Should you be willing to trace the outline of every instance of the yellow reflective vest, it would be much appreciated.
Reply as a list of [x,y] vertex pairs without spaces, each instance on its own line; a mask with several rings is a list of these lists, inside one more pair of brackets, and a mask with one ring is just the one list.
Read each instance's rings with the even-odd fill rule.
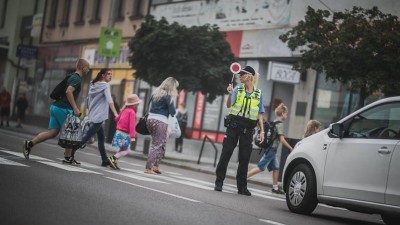
[[238,116],[252,120],[257,121],[258,119],[259,110],[259,106],[261,98],[261,90],[256,88],[254,90],[247,98],[246,96],[245,85],[242,85],[242,86],[238,88],[237,93],[236,100],[232,105],[230,108],[230,115]]

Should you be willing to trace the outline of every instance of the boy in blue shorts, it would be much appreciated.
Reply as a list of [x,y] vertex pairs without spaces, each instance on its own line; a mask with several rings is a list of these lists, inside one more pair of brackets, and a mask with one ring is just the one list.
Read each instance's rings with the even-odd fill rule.
[[272,182],[273,184],[272,193],[279,194],[285,194],[278,186],[279,170],[280,167],[278,158],[276,154],[278,147],[280,142],[281,143],[288,148],[291,152],[293,149],[288,143],[285,138],[284,133],[284,128],[282,122],[286,120],[288,115],[288,110],[286,106],[282,103],[275,109],[275,113],[277,117],[274,122],[277,130],[277,137],[270,148],[268,148],[259,161],[256,168],[254,168],[248,172],[247,177],[248,178],[263,171],[267,168],[271,172],[272,170]]
[[[76,116],[80,116],[81,114],[80,110],[77,105],[76,102],[79,96],[81,89],[82,76],[88,73],[90,69],[90,65],[87,61],[83,59],[78,59],[76,66],[76,71],[73,73],[68,75],[69,77],[67,82],[66,95],[55,101],[54,101],[50,107],[50,113],[49,128],[45,131],[38,134],[30,141],[24,139],[23,148],[23,153],[26,159],[29,160],[29,155],[33,147],[34,146],[49,139],[56,137],[60,131],[61,127],[65,120],[68,114],[73,112]],[[65,158],[64,162],[71,164],[80,164],[71,158],[72,149],[66,149],[64,154]]]

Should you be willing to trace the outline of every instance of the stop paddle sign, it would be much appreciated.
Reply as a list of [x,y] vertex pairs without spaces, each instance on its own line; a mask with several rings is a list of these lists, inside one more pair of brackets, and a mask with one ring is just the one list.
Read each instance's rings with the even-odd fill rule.
[[239,73],[241,69],[241,65],[239,63],[235,62],[236,63],[232,63],[230,66],[230,69],[232,73],[237,74]]

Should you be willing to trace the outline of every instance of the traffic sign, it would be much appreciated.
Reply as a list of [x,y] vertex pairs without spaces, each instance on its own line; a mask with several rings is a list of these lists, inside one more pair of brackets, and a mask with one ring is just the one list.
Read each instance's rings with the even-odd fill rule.
[[239,63],[235,62],[236,63],[232,63],[230,66],[230,68],[231,72],[236,74],[240,72],[241,68],[241,65]]
[[102,27],[101,30],[98,48],[98,54],[102,56],[114,57],[115,58],[119,57],[120,53],[120,47],[122,36],[122,29],[118,29],[107,27]]

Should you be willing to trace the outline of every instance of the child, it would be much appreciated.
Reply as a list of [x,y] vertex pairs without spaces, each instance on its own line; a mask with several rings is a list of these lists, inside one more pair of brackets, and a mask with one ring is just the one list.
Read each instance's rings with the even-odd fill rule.
[[[283,123],[276,123],[277,136],[270,148],[266,150],[262,157],[259,161],[256,168],[254,168],[248,172],[247,177],[248,178],[265,170],[266,166],[268,169],[268,171],[272,171],[272,180],[273,186],[272,193],[279,194],[284,194],[284,192],[278,188],[279,168],[279,163],[276,152],[280,142],[285,146],[291,151],[294,149],[289,145],[284,136]],[[277,118],[274,122],[278,121],[282,121],[282,122],[286,120],[288,115],[288,110],[286,106],[282,103],[275,109],[275,113]]]
[[305,138],[320,131],[320,129],[321,123],[319,121],[315,120],[310,120],[307,122],[306,129],[304,132],[303,138]]
[[135,128],[136,122],[136,113],[138,105],[141,101],[136,94],[129,95],[125,104],[121,110],[120,115],[114,118],[117,124],[117,129],[112,141],[112,146],[119,147],[119,151],[108,159],[110,163],[112,168],[120,169],[117,164],[117,160],[122,157],[128,154],[128,150],[130,143],[134,144],[136,140],[136,132]]

